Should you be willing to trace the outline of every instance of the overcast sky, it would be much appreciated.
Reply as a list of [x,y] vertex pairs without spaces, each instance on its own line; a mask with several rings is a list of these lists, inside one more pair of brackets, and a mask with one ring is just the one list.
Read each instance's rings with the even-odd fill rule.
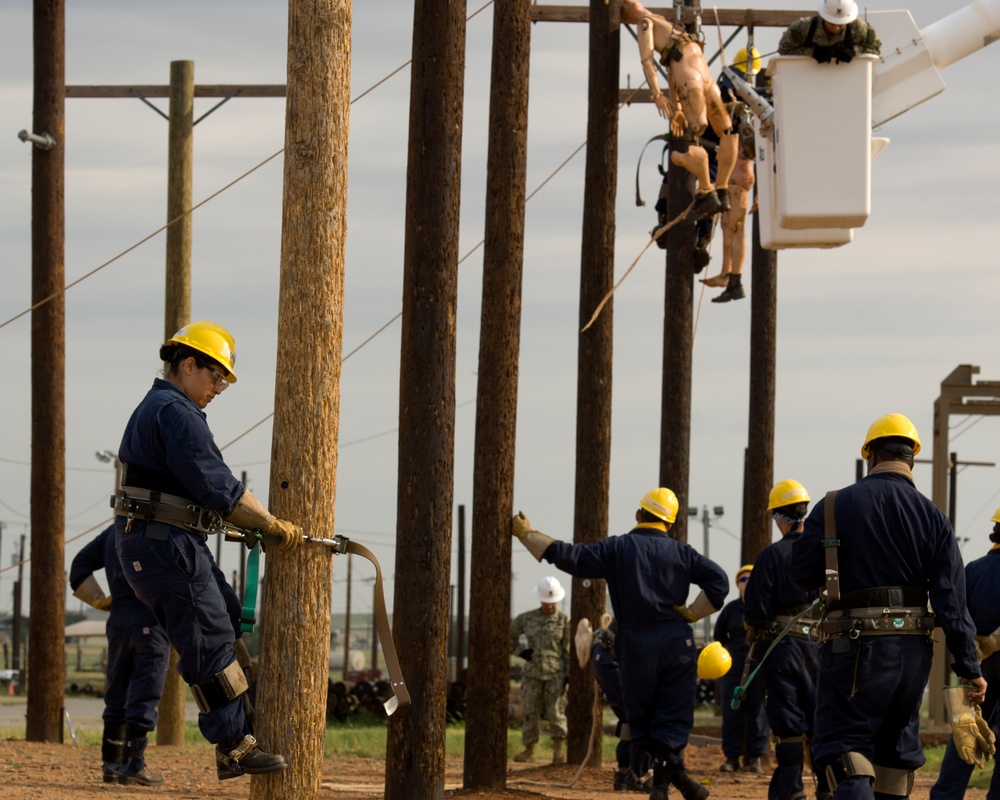
[[[993,100],[1000,49],[991,46],[944,70],[946,92],[883,126],[891,145],[872,165],[872,215],[847,246],[831,250],[784,250],[779,255],[775,479],[796,477],[815,498],[852,480],[864,433],[875,417],[897,410],[914,420],[931,456],[933,402],[942,380],[960,363],[979,365],[983,380],[1000,380],[996,332],[1000,291],[996,239],[1000,214],[1000,106]],[[539,529],[568,540],[573,517],[580,243],[585,154],[582,150],[527,206],[515,500]],[[117,448],[127,418],[156,375],[163,326],[164,236],[159,235],[66,293],[67,563],[107,517],[114,470],[93,454]],[[272,84],[285,82],[287,9],[273,2],[91,0],[67,5],[67,84],[166,84],[172,60],[193,59],[197,84]],[[238,384],[208,407],[209,423],[223,446],[272,413],[276,345],[282,164],[279,156],[194,213],[192,318],[215,320],[232,330],[239,346]],[[165,223],[167,122],[136,99],[73,99],[66,107],[66,279],[74,281]],[[351,352],[401,310],[409,68],[352,105],[344,353]],[[681,505],[726,509],[711,531],[710,554],[733,576],[738,564],[743,459],[748,423],[750,300],[717,306],[697,283],[690,488]],[[342,373],[336,529],[372,548],[385,569],[391,609],[395,547],[400,324],[398,320],[347,360]],[[663,314],[663,252],[651,247],[615,296],[610,534],[629,531],[639,498],[658,482]],[[30,148],[16,134],[32,124],[32,19],[30,2],[0,6],[0,242],[3,264],[0,325],[30,306]],[[533,190],[585,141],[588,35],[583,24],[532,25],[528,189]],[[28,531],[30,474],[30,320],[26,316],[0,328],[4,378],[0,444],[0,614],[11,610],[13,542]],[[198,202],[283,148],[284,99],[234,99],[195,127],[194,198]],[[472,252],[483,236],[492,9],[488,6],[468,22],[460,254]],[[633,105],[620,111],[616,277],[641,253],[655,220],[659,145],[647,150],[640,177],[644,209],[634,203],[635,164],[645,141],[665,129],[651,105]],[[459,268],[455,503],[465,505],[470,536],[482,250],[476,250]],[[351,96],[355,97],[410,59],[413,7],[403,0],[379,0],[354,5]],[[967,559],[983,554],[1000,493],[996,467],[969,466],[958,476],[958,532]],[[271,429],[267,421],[224,452],[228,463],[267,498]],[[1000,419],[953,418],[952,447],[962,460],[992,462],[998,455]],[[558,574],[514,544],[514,612],[537,606],[530,590],[543,575]],[[880,0],[866,5],[873,12],[908,6],[919,28],[938,20],[953,4]],[[621,84],[642,82],[636,44],[623,30]],[[344,609],[346,567],[337,560],[333,591],[334,612]],[[779,31],[759,30],[755,42],[766,57],[775,47]],[[823,171],[838,168],[817,151],[816,190],[823,191]],[[915,467],[918,488],[931,494],[930,465]],[[236,566],[236,545],[225,545],[221,566],[228,575]],[[772,2],[760,7],[809,10],[811,2]],[[355,612],[371,609],[364,590],[353,592]],[[692,520],[689,540],[701,550],[702,526]],[[708,49],[714,53],[719,36],[706,19]],[[743,32],[726,50],[729,61],[746,41]],[[198,99],[196,117],[218,101]],[[719,272],[721,237],[709,273]],[[373,571],[359,562],[356,582]]]

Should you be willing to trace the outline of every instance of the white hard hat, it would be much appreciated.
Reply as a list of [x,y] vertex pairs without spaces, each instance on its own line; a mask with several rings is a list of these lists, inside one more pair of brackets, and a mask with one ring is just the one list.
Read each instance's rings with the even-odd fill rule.
[[554,604],[563,600],[565,596],[565,590],[556,577],[548,576],[541,579],[534,589],[534,595],[541,603],[550,604]]
[[820,0],[818,12],[821,17],[828,22],[834,25],[846,25],[853,21],[857,18],[859,13],[857,3],[853,0]]

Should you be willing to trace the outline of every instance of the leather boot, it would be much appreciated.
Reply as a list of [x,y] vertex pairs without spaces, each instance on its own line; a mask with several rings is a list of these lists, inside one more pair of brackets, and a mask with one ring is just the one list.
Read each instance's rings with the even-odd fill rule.
[[530,744],[525,746],[524,750],[513,757],[513,761],[521,763],[530,762],[534,760],[535,756],[535,744]]
[[731,209],[731,204],[728,193],[728,186],[726,187],[717,187],[716,191],[720,204],[720,209],[723,213]]
[[653,771],[652,784],[649,796],[649,800],[667,800],[669,793],[669,788],[672,776],[672,771],[666,764],[656,760],[653,764]]
[[110,723],[105,721],[102,741],[103,783],[117,784],[125,764],[126,734],[126,723]]
[[719,212],[721,208],[721,203],[715,189],[703,193],[697,194],[690,212],[689,219],[696,221],[701,219],[710,218]]
[[712,298],[711,302],[716,303],[722,303],[744,298],[746,296],[744,288],[741,281],[741,274],[730,273],[727,287],[719,296]]
[[739,759],[736,757],[727,757],[724,763],[720,767],[720,772],[735,772],[739,770]]
[[558,765],[565,764],[566,762],[565,738],[555,738],[552,740],[553,746],[553,750],[552,765]]
[[744,757],[745,768],[747,772],[759,774],[763,774],[763,768],[761,758],[760,756],[753,756],[748,758]]
[[691,778],[684,768],[680,769],[675,769],[671,778],[671,782],[680,792],[684,800],[704,800],[709,796],[709,792],[708,788]]
[[286,769],[288,765],[284,757],[280,755],[267,753],[260,749],[256,739],[251,735],[247,734],[233,746],[224,747],[220,745],[216,745],[216,757],[217,775],[220,780],[239,776],[245,774],[261,774],[280,771]]
[[119,781],[122,785],[158,786],[165,782],[161,775],[149,772],[145,765],[144,755],[148,742],[147,731],[129,724],[126,729],[126,762]]

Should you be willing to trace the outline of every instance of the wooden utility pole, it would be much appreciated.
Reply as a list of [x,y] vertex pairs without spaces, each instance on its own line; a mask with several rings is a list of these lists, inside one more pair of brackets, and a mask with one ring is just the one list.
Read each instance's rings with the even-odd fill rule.
[[465,0],[415,0],[409,117],[402,320],[396,558],[393,632],[413,705],[396,713],[389,720],[385,782],[385,800],[434,800],[443,796],[449,587],[453,498],[457,275],[466,26]]
[[[660,485],[671,489],[677,496],[680,508],[669,535],[683,543],[687,542],[687,510],[690,504],[689,489],[689,472],[693,341],[693,294],[695,223],[694,219],[684,219],[673,226],[667,233],[664,335],[661,416]],[[694,196],[696,180],[686,169],[672,166],[668,169],[667,219],[674,220],[689,206]],[[677,142],[670,142],[670,157],[675,151]],[[692,5],[691,0],[685,0],[685,5]]]
[[524,239],[530,39],[529,0],[495,0],[494,7],[483,272],[474,466],[472,546],[469,629],[469,666],[466,692],[475,702],[467,703],[464,784],[468,788],[504,788],[506,780],[509,689],[511,550],[510,524],[513,511],[514,465]]
[[[579,323],[582,330],[614,283],[615,208],[618,153],[618,78],[620,63],[620,3],[606,4],[604,0],[590,0],[587,147],[583,207]],[[579,336],[578,353],[574,543],[595,542],[607,536],[610,474],[612,387],[613,301],[609,301],[593,325]],[[569,731],[567,753],[570,763],[582,763],[592,736],[598,737],[589,765],[600,766],[600,729],[594,726],[596,684],[589,669],[581,669],[575,658],[571,658],[567,718]],[[606,585],[603,580],[572,579],[571,620],[573,632],[581,619],[589,619],[595,628],[605,608]]]
[[65,331],[64,266],[65,50],[65,0],[34,0],[34,70],[33,133],[53,138],[55,147],[32,146],[32,305],[53,297],[31,313],[32,392],[30,517],[31,521],[31,637],[27,660],[30,679],[27,703],[26,740],[44,742],[61,742],[63,729],[63,696],[66,672],[64,647],[65,609]]
[[[173,61],[170,66],[170,100],[169,104],[167,222],[178,220],[166,230],[166,246],[164,342],[190,321],[192,224],[190,214],[193,178],[193,137],[194,63],[190,61]],[[171,646],[168,666],[158,710],[157,746],[181,746],[184,742],[185,708],[187,689],[177,669],[178,652]]]
[[[750,378],[748,417],[748,444],[745,465],[745,495],[741,563],[753,563],[760,551],[772,542],[771,520],[767,510],[769,494],[774,482],[774,459],[773,455],[775,428],[776,364],[777,252],[761,248],[758,214],[752,216],[751,285]],[[813,487],[814,496],[820,495],[821,487]]]
[[[292,0],[289,4],[287,90],[277,359],[269,511],[302,525],[305,531],[329,537],[334,530],[342,345],[347,205],[352,3],[348,0]],[[267,590],[262,615],[262,643],[255,732],[266,750],[283,754],[291,765],[287,771],[252,777],[250,796],[256,800],[306,800],[320,796],[329,668],[332,559],[329,549],[306,542],[289,554],[270,547],[267,554]]]

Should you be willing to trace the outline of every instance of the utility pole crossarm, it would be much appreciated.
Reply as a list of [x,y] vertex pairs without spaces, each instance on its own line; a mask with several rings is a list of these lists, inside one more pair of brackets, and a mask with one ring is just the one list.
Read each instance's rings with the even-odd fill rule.
[[[65,90],[67,99],[90,98],[131,98],[137,95],[148,98],[166,98],[170,96],[170,85],[66,85]],[[286,89],[285,84],[216,85],[205,85],[194,86],[194,97],[285,97]]]

